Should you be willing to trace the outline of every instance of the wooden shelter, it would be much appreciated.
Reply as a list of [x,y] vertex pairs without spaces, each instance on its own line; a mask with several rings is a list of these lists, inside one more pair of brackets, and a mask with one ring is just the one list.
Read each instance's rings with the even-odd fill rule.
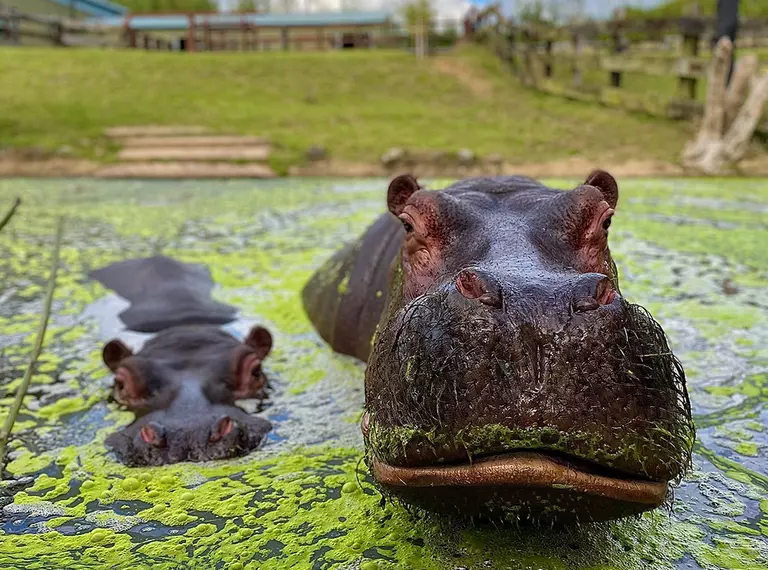
[[392,35],[394,25],[389,13],[380,11],[352,12],[341,12],[272,14],[250,13],[208,13],[130,14],[119,17],[103,18],[98,21],[103,25],[124,30],[127,46],[132,47],[141,47],[146,38],[162,38],[172,44],[174,48],[187,51],[220,51],[321,50],[327,49],[372,47],[385,43]]

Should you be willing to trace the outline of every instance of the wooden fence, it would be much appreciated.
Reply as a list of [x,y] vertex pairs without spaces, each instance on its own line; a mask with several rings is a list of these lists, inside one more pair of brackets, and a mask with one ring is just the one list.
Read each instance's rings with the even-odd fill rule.
[[379,25],[368,24],[341,26],[260,26],[234,19],[224,24],[211,18],[209,14],[183,13],[190,23],[188,29],[146,32],[131,26],[131,16],[127,17],[123,26],[107,28],[98,24],[88,23],[57,16],[30,15],[0,3],[0,45],[96,46],[133,48],[148,50],[205,51],[251,51],[318,50],[352,48],[379,48],[402,49],[418,51],[416,39],[421,35],[432,51],[448,48],[457,42],[457,21],[440,21],[440,31],[434,29],[427,34],[416,34],[391,23]]
[[[714,22],[708,19],[691,17],[672,20],[650,20],[635,22],[618,20],[555,28],[521,26],[498,20],[476,31],[475,38],[490,45],[524,84],[537,90],[575,100],[590,101],[635,112],[678,119],[693,119],[702,113],[706,87],[705,83],[714,35]],[[757,49],[768,44],[768,24],[760,21],[742,24],[736,44],[737,48]],[[758,130],[768,132],[768,125]]]
[[21,45],[86,46],[104,46],[114,44],[116,35],[114,30],[110,30],[97,25],[86,24],[65,17],[33,15],[21,12],[14,8],[0,4],[0,45]]

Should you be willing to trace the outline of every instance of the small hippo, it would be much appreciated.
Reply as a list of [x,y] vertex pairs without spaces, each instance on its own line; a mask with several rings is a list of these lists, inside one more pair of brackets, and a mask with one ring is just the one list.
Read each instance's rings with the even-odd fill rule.
[[159,331],[135,354],[122,340],[110,340],[103,348],[103,361],[114,374],[113,399],[136,415],[135,421],[107,438],[106,443],[126,465],[160,465],[184,461],[203,461],[241,456],[258,447],[271,429],[271,422],[247,413],[235,405],[236,400],[263,397],[267,381],[261,366],[272,347],[272,335],[262,326],[254,326],[242,343],[216,325],[195,323],[227,322],[234,319],[235,311],[208,298],[213,285],[205,266],[185,264],[161,255],[152,258],[124,261],[93,272],[91,276],[115,288],[130,299],[133,305],[120,315],[128,329],[136,331]]
[[425,191],[411,175],[398,176],[390,183],[387,194],[389,213],[378,218],[359,240],[338,252],[310,279],[303,292],[305,310],[321,336],[337,351],[367,361],[362,427],[368,464],[374,478],[385,492],[430,510],[518,522],[554,523],[616,519],[660,506],[669,497],[669,483],[679,480],[688,469],[695,436],[683,369],[670,350],[664,332],[645,309],[624,299],[607,241],[618,198],[618,185],[610,174],[598,170],[572,191],[558,191],[526,177],[471,178],[439,191]]
[[258,397],[267,383],[261,365],[272,347],[272,337],[266,329],[257,326],[253,328],[243,344],[216,326],[176,326],[156,334],[136,355],[121,340],[111,340],[103,348],[103,361],[115,375],[113,391],[113,398],[137,416],[133,423],[107,438],[106,442],[127,465],[160,465],[184,461],[203,461],[240,456],[258,447],[272,426],[267,420],[248,414],[234,405],[235,400]]

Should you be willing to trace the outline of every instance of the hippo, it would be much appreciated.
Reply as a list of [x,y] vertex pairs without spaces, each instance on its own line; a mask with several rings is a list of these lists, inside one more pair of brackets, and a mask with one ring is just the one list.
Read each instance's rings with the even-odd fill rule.
[[235,309],[209,299],[213,284],[206,266],[182,263],[164,256],[126,260],[92,272],[91,277],[116,290],[131,301],[131,306],[119,315],[129,330],[157,333],[136,353],[120,339],[109,340],[102,349],[103,362],[114,375],[112,399],[135,415],[135,421],[106,438],[105,443],[127,466],[162,465],[184,461],[204,461],[241,456],[259,447],[272,427],[269,421],[247,413],[234,404],[237,400],[264,397],[267,380],[261,366],[273,346],[272,336],[266,328],[255,325],[242,342],[212,323],[223,324],[234,319]]
[[683,368],[670,349],[664,331],[645,309],[628,301],[620,292],[618,275],[607,241],[618,198],[618,184],[608,172],[598,170],[572,191],[555,190],[527,177],[486,177],[465,179],[439,191],[427,191],[410,175],[396,176],[386,191],[389,212],[378,218],[359,239],[339,250],[310,279],[301,293],[306,313],[322,338],[336,351],[365,361],[365,407],[361,422],[366,460],[374,481],[385,495],[429,511],[514,523],[553,524],[617,519],[653,509],[671,500],[671,489],[689,469],[695,436]]

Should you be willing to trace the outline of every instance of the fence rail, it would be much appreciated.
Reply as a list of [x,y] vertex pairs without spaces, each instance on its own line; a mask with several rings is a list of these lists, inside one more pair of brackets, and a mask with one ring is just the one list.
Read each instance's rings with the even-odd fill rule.
[[14,8],[0,4],[0,44],[11,45],[17,45],[28,39],[34,43],[43,45],[66,46],[109,45],[113,40],[109,37],[115,33],[102,26],[88,24],[64,17],[35,15],[24,13]]
[[73,20],[66,17],[31,15],[0,3],[0,45],[26,45],[123,47],[150,50],[203,51],[243,51],[320,50],[350,48],[389,48],[418,50],[416,38],[422,35],[422,47],[429,46],[430,51],[438,51],[454,45],[458,38],[458,22],[454,20],[441,20],[435,28],[419,35],[390,22],[385,24],[313,25],[256,25],[248,22],[246,18],[230,18],[223,22],[217,21],[213,14],[187,12],[178,14],[190,22],[186,29],[178,29],[143,31],[132,24],[132,18],[143,16],[139,14],[127,15],[122,25],[109,27]]
[[[477,41],[489,44],[525,85],[540,91],[575,100],[596,102],[607,106],[664,117],[688,120],[696,118],[703,112],[704,90],[710,57],[710,47],[715,36],[714,20],[704,18],[682,18],[666,20],[626,21],[618,20],[561,27],[517,25],[497,17],[492,20],[476,22],[472,35]],[[750,21],[742,24],[736,48],[768,46],[768,21]],[[762,137],[768,135],[768,121],[757,130]]]

